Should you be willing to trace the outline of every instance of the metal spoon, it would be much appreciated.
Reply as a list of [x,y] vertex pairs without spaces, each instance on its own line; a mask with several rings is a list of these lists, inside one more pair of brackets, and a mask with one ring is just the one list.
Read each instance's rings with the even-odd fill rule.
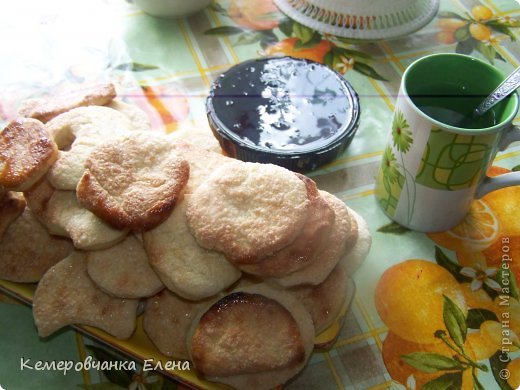
[[499,102],[511,94],[515,90],[520,87],[520,67],[519,67],[514,71],[492,92],[475,110],[475,115],[482,115],[491,108]]

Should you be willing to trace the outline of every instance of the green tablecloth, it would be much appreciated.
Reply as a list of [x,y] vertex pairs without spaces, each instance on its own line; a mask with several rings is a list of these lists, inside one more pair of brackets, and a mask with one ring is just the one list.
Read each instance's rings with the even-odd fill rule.
[[[490,289],[472,282],[480,270],[500,268],[500,255],[505,252],[504,239],[511,251],[514,276],[520,277],[520,229],[520,189],[504,190],[484,200],[484,217],[496,222],[482,226],[477,210],[468,225],[453,232],[430,235],[406,231],[390,223],[377,206],[374,197],[374,177],[379,166],[402,73],[412,61],[427,54],[441,52],[463,52],[492,63],[507,73],[520,65],[520,45],[514,40],[520,36],[520,5],[513,0],[441,0],[439,13],[425,28],[402,38],[369,42],[355,42],[321,34],[287,21],[269,0],[219,0],[202,12],[179,20],[161,20],[146,15],[122,0],[62,1],[21,1],[3,3],[0,21],[2,59],[0,63],[0,118],[4,123],[13,118],[20,100],[98,81],[111,80],[116,84],[125,100],[138,105],[148,113],[156,130],[170,132],[194,128],[207,128],[204,101],[212,81],[230,66],[244,60],[266,55],[287,54],[325,62],[342,73],[359,94],[362,112],[358,134],[347,151],[339,159],[310,175],[321,189],[334,193],[367,220],[373,235],[373,246],[368,258],[354,276],[357,292],[337,342],[328,352],[314,354],[304,372],[287,386],[296,389],[371,389],[417,387],[441,375],[434,388],[457,388],[461,376],[464,388],[472,388],[471,368],[462,375],[453,364],[453,356],[461,356],[441,343],[427,346],[432,340],[414,339],[419,347],[401,337],[406,332],[414,338],[415,329],[388,328],[376,310],[375,301],[386,299],[375,291],[383,271],[412,258],[440,263],[431,268],[440,275],[451,272],[473,317],[467,320],[470,330],[464,333],[466,353],[482,367],[474,370],[484,389],[507,388],[507,382],[494,379],[508,365],[497,362],[503,326],[499,316],[509,309],[509,330],[520,332],[518,289],[510,288],[510,306],[500,309]],[[61,372],[20,369],[23,359],[54,361],[83,361],[92,351],[93,342],[69,329],[45,340],[38,339],[29,308],[4,298],[0,305],[0,386],[6,390],[25,389],[114,388],[145,383],[148,388],[174,387],[178,385],[155,374],[129,376],[92,370]],[[433,325],[451,319],[420,304],[421,297],[402,296],[402,305],[391,315],[405,317],[427,312]],[[516,144],[497,156],[496,166],[512,169],[520,164],[520,144]],[[442,277],[423,292],[437,303],[436,286],[442,288]],[[394,277],[385,288],[397,296],[400,292],[399,277]],[[398,356],[418,351],[430,352],[406,363]],[[458,326],[448,325],[448,340],[456,350],[455,342]],[[509,367],[512,375],[520,375],[519,361]],[[499,323],[480,328],[483,317]],[[519,359],[519,352],[509,352],[509,359]],[[490,270],[490,277],[498,280],[496,273]],[[98,355],[111,351],[102,347]]]

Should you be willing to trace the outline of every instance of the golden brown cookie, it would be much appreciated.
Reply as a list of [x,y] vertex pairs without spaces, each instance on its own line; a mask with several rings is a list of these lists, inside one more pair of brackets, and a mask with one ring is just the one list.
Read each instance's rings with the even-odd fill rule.
[[0,185],[10,190],[21,191],[28,189],[44,176],[49,168],[56,160],[58,156],[58,150],[56,145],[50,137],[43,124],[39,121],[34,119],[18,118],[8,124],[0,134]]
[[60,151],[58,160],[54,164],[49,171],[48,179],[55,189],[68,190],[75,190],[78,183],[85,170],[84,164],[92,149],[106,142],[112,138],[121,136],[135,130],[140,130],[140,123],[134,124],[127,115],[115,109],[102,106],[78,107],[58,116],[46,124],[47,129],[56,143]]
[[38,332],[41,337],[46,337],[63,327],[70,324],[87,325],[99,328],[119,339],[127,339],[134,333],[138,300],[114,298],[98,289],[88,276],[84,252],[74,251],[69,256],[58,263],[47,272],[40,281],[34,295],[33,304],[33,315]]
[[28,206],[41,223],[46,227],[50,234],[71,238],[76,248],[84,250],[99,250],[111,247],[124,239],[129,231],[114,229],[78,203],[75,192],[58,190],[54,189],[45,177],[24,194]]
[[348,284],[353,282],[349,278],[345,267],[344,260],[337,265],[323,282],[314,286],[310,285],[300,286],[287,290],[297,298],[305,307],[311,315],[314,325],[316,334],[320,333],[331,325],[345,306],[345,301],[347,297]]
[[322,249],[322,244],[328,237],[334,224],[335,214],[333,208],[321,196],[314,181],[302,175],[297,175],[306,184],[308,196],[310,204],[306,222],[301,232],[291,244],[254,264],[243,264],[239,267],[245,272],[260,276],[265,278],[270,277],[283,277],[308,266],[316,259],[318,251]]
[[159,350],[164,355],[178,359],[189,359],[186,343],[186,335],[194,319],[201,310],[209,304],[208,300],[197,301],[197,302],[185,300],[167,290],[164,290],[156,295],[147,299],[144,313],[143,324],[144,329],[149,338]]
[[77,196],[82,205],[111,225],[120,229],[128,228],[137,231],[153,229],[169,217],[189,178],[189,165],[187,161],[171,150],[171,146],[166,137],[151,133],[134,132],[130,135],[108,141],[92,150],[85,164],[86,169],[77,187]]
[[237,162],[236,161],[221,154],[212,152],[181,139],[172,137],[172,148],[181,155],[189,162],[190,168],[190,173],[188,181],[185,188],[185,193],[188,194],[192,193],[214,172],[216,168],[220,167],[227,163]]
[[2,197],[0,193],[0,240],[4,234],[7,229],[23,212],[26,206],[26,203],[21,194],[12,192],[6,192]]
[[358,213],[349,208],[349,212],[357,222],[358,230],[357,240],[351,249],[346,251],[344,255],[345,259],[345,266],[346,270],[349,275],[353,274],[361,265],[368,255],[372,242],[372,236],[367,222]]
[[43,226],[38,221],[30,210],[26,209],[20,217],[10,224],[0,241],[0,279],[23,283],[33,283],[39,281],[46,271],[68,255],[72,250],[73,247],[70,241],[62,238],[51,236]]
[[324,191],[320,191],[321,197],[328,203],[335,213],[335,217],[334,224],[329,235],[324,237],[314,258],[308,266],[290,274],[280,278],[274,278],[270,280],[279,286],[284,288],[305,284],[317,285],[323,282],[345,254],[352,249],[358,238],[358,229],[357,220],[350,214],[349,209],[344,202],[331,194]]
[[186,200],[191,196],[186,194],[184,199],[177,205],[169,218],[163,223],[154,229],[144,233],[143,236],[146,250],[148,254],[150,263],[167,288],[184,298],[192,300],[198,300],[215,295],[235,282],[241,275],[240,271],[228,261],[221,253],[205,249],[199,246],[191,234],[187,225],[185,212],[186,208]]
[[187,338],[188,350],[195,368],[207,379],[227,384],[236,388],[269,389],[286,382],[303,368],[313,348],[314,336],[314,329],[310,315],[298,301],[288,293],[271,289],[264,285],[253,285],[233,292],[218,300],[206,310],[194,322]]
[[49,233],[55,235],[68,236],[65,230],[60,226],[55,226],[51,225],[46,217],[46,213],[48,208],[48,204],[56,190],[54,187],[52,187],[45,176],[28,190],[23,192],[23,194],[29,208],[37,219],[49,230]]
[[308,199],[306,185],[293,172],[271,164],[245,163],[236,161],[217,168],[209,178],[196,188],[189,200],[186,213],[188,224],[199,244],[207,249],[220,251],[236,264],[254,263],[292,243],[300,233],[306,220],[310,203]]
[[174,131],[171,135],[173,139],[178,140],[182,140],[187,142],[205,151],[222,155],[222,149],[218,141],[214,136],[211,130],[208,126],[206,121],[206,126],[202,126],[189,128],[184,128]]
[[25,100],[20,107],[18,112],[20,116],[28,118],[35,118],[45,123],[57,116],[74,108],[82,106],[99,105],[101,106],[110,103],[116,95],[114,84],[102,84],[69,92],[43,98]]
[[113,296],[123,298],[140,298],[149,297],[157,293],[164,288],[164,286],[149,264],[147,255],[140,241],[131,234],[122,242],[104,250],[86,252],[87,266],[87,271],[90,277],[100,289]]
[[134,105],[126,103],[120,100],[116,99],[106,106],[109,107],[124,114],[130,121],[132,124],[134,129],[141,131],[146,131],[151,130],[151,125],[150,120],[146,113],[138,107]]

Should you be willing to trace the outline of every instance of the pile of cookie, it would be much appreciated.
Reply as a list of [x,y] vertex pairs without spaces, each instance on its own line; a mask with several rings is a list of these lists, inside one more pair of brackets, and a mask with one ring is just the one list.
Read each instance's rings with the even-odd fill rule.
[[40,336],[45,337],[70,323],[95,326],[120,339],[132,337],[138,315],[143,315],[144,331],[162,354],[175,359],[190,359],[199,374],[207,379],[240,388],[271,388],[289,380],[303,369],[313,349],[315,336],[331,325],[343,308],[350,275],[367,255],[372,240],[365,221],[335,196],[319,190],[312,179],[277,166],[237,161],[214,151],[214,141],[196,145],[186,136],[167,136],[151,130],[144,112],[117,99],[114,87],[109,84],[72,92],[69,96],[58,96],[26,102],[20,109],[20,117],[7,125],[0,134],[0,279],[23,283],[38,283],[33,300],[34,319]]

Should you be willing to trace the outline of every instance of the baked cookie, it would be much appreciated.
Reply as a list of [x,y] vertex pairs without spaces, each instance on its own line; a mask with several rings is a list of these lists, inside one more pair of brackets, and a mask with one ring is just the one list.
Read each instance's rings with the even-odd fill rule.
[[23,102],[20,107],[18,112],[20,116],[28,118],[34,118],[39,120],[44,123],[65,112],[80,106],[101,105],[109,104],[116,95],[116,91],[113,84],[101,84],[86,88],[80,89],[66,93],[48,97],[35,99],[29,99]]
[[286,290],[295,296],[305,307],[311,315],[315,329],[316,335],[328,328],[334,321],[345,307],[348,288],[348,284],[352,282],[349,277],[345,267],[346,261],[341,261],[330,273],[326,279],[321,283],[315,286],[309,285],[301,286]]
[[120,112],[128,118],[132,124],[134,129],[141,131],[146,131],[151,130],[151,123],[149,118],[145,112],[135,105],[129,104],[117,99],[115,99],[106,106]]
[[310,204],[305,183],[292,172],[283,168],[269,164],[248,163],[236,161],[217,168],[193,193],[188,202],[186,214],[188,223],[193,234],[200,245],[207,249],[220,251],[236,265],[254,263],[292,243],[300,233],[306,220]]
[[187,161],[171,150],[171,146],[166,137],[153,133],[135,132],[129,135],[112,139],[93,149],[85,163],[85,171],[77,187],[77,196],[80,203],[112,226],[121,229],[131,229],[137,231],[149,230],[161,224],[171,213],[189,177],[189,165]]
[[208,126],[206,121],[206,125],[200,125],[199,127],[185,128],[180,129],[175,131],[171,133],[171,137],[176,140],[182,140],[191,144],[205,151],[222,155],[222,149],[217,139],[213,135],[211,130]]
[[189,300],[199,300],[216,294],[233,284],[241,275],[240,271],[229,262],[221,253],[205,249],[199,246],[191,234],[187,225],[185,212],[186,208],[186,201],[191,196],[186,194],[184,199],[176,206],[171,216],[163,223],[154,229],[143,234],[145,246],[151,265],[168,289]]
[[99,328],[119,339],[128,339],[134,331],[136,323],[136,313],[139,300],[114,298],[98,289],[89,277],[87,273],[85,254],[76,250],[66,258],[47,271],[40,281],[35,292],[33,300],[33,315],[38,332],[41,337],[46,337],[63,327],[70,324],[87,325]]
[[256,263],[252,264],[241,264],[240,268],[245,272],[266,278],[271,277],[282,277],[309,266],[316,259],[318,251],[322,249],[322,245],[330,233],[334,224],[335,216],[333,208],[321,196],[314,181],[302,175],[297,174],[306,185],[310,205],[306,222],[301,232],[291,244]]
[[140,130],[140,123],[134,124],[127,115],[115,109],[99,106],[89,106],[76,108],[58,116],[48,123],[46,127],[60,150],[59,157],[49,171],[48,179],[55,189],[68,190],[75,190],[78,183],[85,170],[84,165],[86,160],[93,148],[106,142],[111,138],[124,135],[131,131]]
[[159,350],[164,355],[178,359],[189,359],[186,343],[186,335],[191,326],[194,319],[201,310],[208,305],[209,301],[205,300],[195,302],[186,300],[181,298],[166,289],[155,295],[147,299],[143,319],[143,326],[144,330],[152,342]]
[[58,150],[56,145],[50,137],[43,124],[39,121],[34,119],[18,118],[7,125],[0,134],[0,185],[9,190],[22,191],[28,189],[44,176],[51,165],[55,162],[58,157]]
[[308,284],[315,285],[323,282],[345,254],[352,249],[358,238],[358,228],[357,219],[351,214],[351,210],[345,205],[345,203],[333,195],[324,191],[320,191],[321,197],[328,203],[335,213],[335,217],[334,224],[329,235],[322,240],[319,250],[315,253],[315,257],[308,266],[290,274],[280,278],[274,278],[269,281],[286,288],[303,284]]
[[23,212],[26,206],[26,202],[20,194],[12,192],[7,192],[2,196],[0,196],[0,240],[4,234],[7,229]]
[[10,224],[0,240],[0,278],[14,282],[25,283],[31,283],[38,282],[47,270],[66,257],[73,249],[72,243],[68,240],[62,238],[51,236],[43,226],[38,221],[29,209],[25,209],[22,215]]
[[237,161],[220,154],[204,150],[204,149],[179,139],[172,138],[172,147],[188,161],[190,166],[190,176],[185,188],[185,194],[192,194],[215,170],[217,167],[221,167],[226,164],[235,162]]
[[[43,211],[38,215],[40,220],[48,229],[51,234],[59,235],[71,238],[76,248],[84,250],[98,250],[108,248],[123,240],[129,231],[124,230],[114,229],[88,210],[84,208],[78,203],[75,192],[71,191],[67,191],[55,190],[45,204],[44,201]],[[45,200],[46,192],[49,188],[43,185],[42,194],[37,194],[36,198],[40,197]],[[33,203],[33,198],[29,204]]]
[[140,298],[149,297],[157,293],[164,288],[164,286],[149,264],[147,255],[140,241],[135,236],[131,235],[121,242],[112,247],[103,250],[86,252],[87,270],[89,276],[100,289],[113,296],[123,298]]
[[346,270],[349,275],[353,274],[361,265],[368,255],[372,242],[372,238],[368,224],[358,213],[351,209],[349,209],[349,213],[355,218],[358,228],[358,236],[353,247],[345,253],[345,266]]
[[235,291],[216,301],[195,320],[187,337],[188,350],[194,366],[206,379],[226,384],[236,388],[259,389],[269,389],[284,383],[299,372],[305,366],[314,344],[314,329],[310,315],[294,297],[287,293],[271,289],[264,285],[255,285]]

